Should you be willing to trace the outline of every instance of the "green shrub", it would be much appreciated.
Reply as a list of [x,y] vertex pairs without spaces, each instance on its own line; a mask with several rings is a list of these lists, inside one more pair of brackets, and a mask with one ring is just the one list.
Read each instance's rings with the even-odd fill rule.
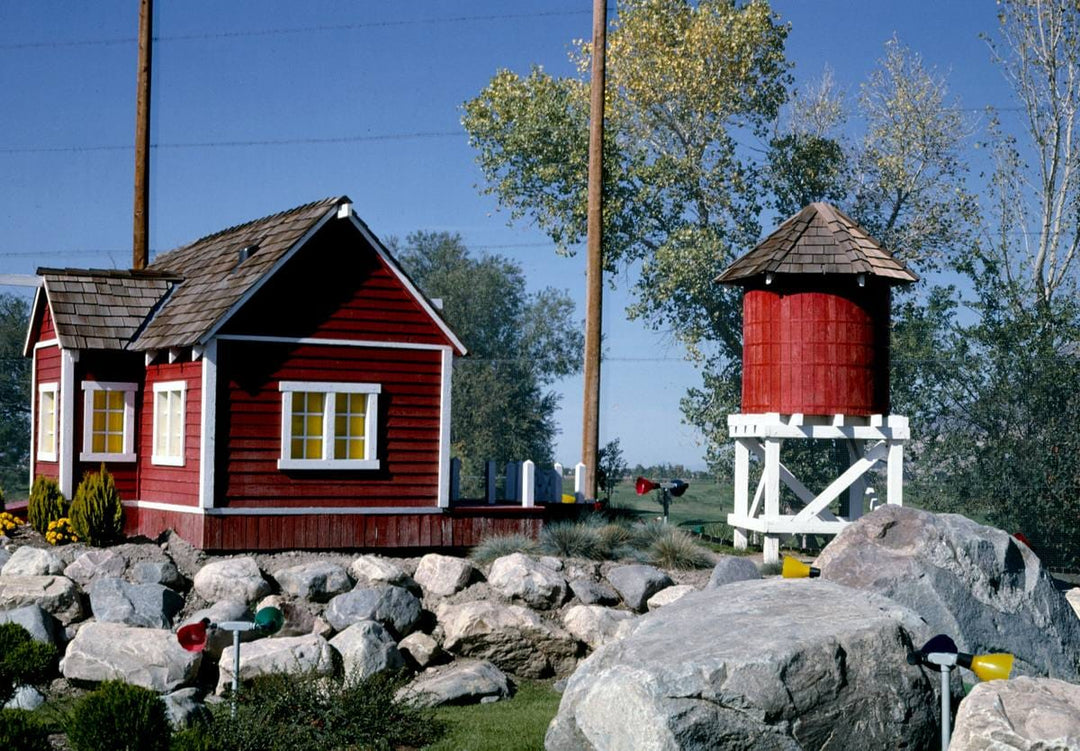
[[624,557],[632,547],[634,537],[629,525],[615,521],[602,524],[595,529],[599,548],[604,558],[613,559]]
[[653,564],[665,568],[678,570],[704,568],[714,565],[714,558],[711,553],[701,546],[692,535],[678,528],[669,526],[664,533],[658,536],[649,548],[650,558]]
[[164,704],[156,692],[119,681],[105,681],[94,691],[82,697],[74,704],[68,721],[67,736],[73,751],[99,751],[106,749],[117,751],[169,751],[171,728]]
[[44,535],[48,528],[49,523],[64,517],[68,515],[69,503],[64,497],[56,480],[45,476],[37,476],[34,481],[30,492],[27,509],[27,516],[29,524],[38,532]]
[[655,520],[652,520],[636,524],[632,528],[634,540],[633,545],[640,549],[649,549],[658,540],[663,537],[671,527],[661,521]]
[[93,546],[102,546],[118,540],[122,534],[123,520],[123,507],[112,476],[102,463],[99,473],[88,472],[79,485],[71,505],[69,515],[72,529],[79,539]]
[[369,749],[390,751],[401,747],[420,748],[437,739],[443,733],[443,724],[435,720],[433,711],[397,702],[394,697],[404,682],[404,675],[384,672],[365,678],[325,678],[317,675],[295,676],[276,674],[253,679],[240,693],[234,718],[229,701],[211,706],[211,720],[177,734],[172,751],[329,751],[337,749]]
[[45,681],[49,676],[57,657],[57,651],[54,645],[35,641],[24,627],[16,623],[0,623],[0,707],[10,700],[19,686],[36,684]]
[[501,557],[515,553],[522,553],[530,555],[538,553],[541,548],[536,541],[527,535],[514,533],[510,534],[496,535],[483,539],[480,544],[473,548],[468,557],[478,563],[489,563]]
[[37,722],[33,712],[20,709],[1,709],[0,714],[0,749],[7,751],[50,751],[52,747],[48,739],[48,729]]
[[565,522],[557,522],[543,526],[540,536],[540,547],[543,552],[570,558],[581,558],[598,560],[603,558],[603,551],[600,545],[596,525],[587,523]]

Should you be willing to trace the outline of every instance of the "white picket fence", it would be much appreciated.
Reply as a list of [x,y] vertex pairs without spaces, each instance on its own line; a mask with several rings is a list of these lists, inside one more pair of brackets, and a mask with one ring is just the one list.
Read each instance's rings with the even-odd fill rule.
[[[505,473],[505,490],[501,499],[497,497],[497,463],[491,460],[485,463],[485,502],[490,505],[499,502],[517,503],[524,507],[533,507],[540,503],[562,503],[564,491],[563,466],[557,463],[550,469],[538,469],[532,460],[506,462]],[[461,460],[454,457],[451,461],[450,482],[450,502],[460,501]],[[578,463],[574,469],[574,498],[577,503],[584,502],[585,463]]]

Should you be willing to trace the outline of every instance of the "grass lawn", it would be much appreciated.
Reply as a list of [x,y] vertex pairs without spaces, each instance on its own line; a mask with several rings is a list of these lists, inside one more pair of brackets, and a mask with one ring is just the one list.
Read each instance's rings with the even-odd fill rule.
[[546,728],[556,714],[561,696],[551,688],[550,684],[541,682],[522,682],[512,699],[489,704],[439,708],[436,716],[447,724],[448,731],[445,737],[436,744],[426,747],[426,751],[543,751]]
[[[679,498],[673,498],[669,510],[669,523],[682,527],[692,527],[726,522],[727,514],[733,510],[733,491],[729,484],[719,484],[713,480],[692,480],[684,495]],[[641,496],[636,495],[632,479],[619,483],[612,496],[611,506],[644,519],[662,517],[662,507],[658,499],[658,490]],[[649,478],[657,481],[662,478]]]

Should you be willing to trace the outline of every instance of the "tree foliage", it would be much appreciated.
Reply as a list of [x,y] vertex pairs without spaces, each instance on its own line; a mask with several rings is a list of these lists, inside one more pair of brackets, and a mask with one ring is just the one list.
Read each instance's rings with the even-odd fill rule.
[[419,232],[409,235],[403,244],[393,243],[395,255],[420,288],[430,297],[443,300],[443,316],[468,349],[470,355],[455,362],[452,386],[451,442],[453,454],[465,462],[465,475],[481,476],[483,462],[531,459],[539,463],[552,461],[554,437],[557,431],[554,416],[559,397],[549,386],[557,379],[576,372],[580,368],[582,341],[580,325],[573,321],[574,305],[567,293],[550,288],[528,294],[524,273],[516,263],[497,255],[472,256],[459,235],[442,232]]
[[0,485],[10,490],[17,488],[25,489],[28,482],[29,465],[30,407],[30,360],[23,357],[22,350],[25,339],[29,316],[28,305],[24,299],[8,294],[0,294],[0,382]]

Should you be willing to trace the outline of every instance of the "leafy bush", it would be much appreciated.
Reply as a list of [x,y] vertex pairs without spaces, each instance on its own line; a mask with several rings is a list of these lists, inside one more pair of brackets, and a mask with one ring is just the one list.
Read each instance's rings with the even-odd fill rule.
[[57,480],[43,476],[37,476],[34,481],[30,492],[27,509],[27,516],[29,524],[38,532],[44,535],[47,531],[49,523],[68,515],[69,504],[62,494]]
[[33,712],[20,709],[1,709],[0,714],[0,749],[7,751],[49,751],[52,747],[48,739],[48,729],[38,722]]
[[603,558],[603,551],[600,545],[596,526],[592,524],[586,524],[571,522],[558,522],[551,524],[545,525],[540,534],[540,547],[543,552],[570,558],[582,558],[598,560]]
[[20,685],[40,683],[47,679],[57,657],[57,651],[54,645],[35,641],[24,627],[16,623],[0,623],[0,707],[8,702]]
[[78,541],[78,537],[71,528],[70,518],[64,517],[63,518],[50,522],[45,535],[46,540],[53,545],[60,545]]
[[327,678],[311,674],[305,676],[269,675],[254,679],[239,695],[235,717],[228,701],[212,706],[210,721],[178,733],[172,751],[327,751],[351,749],[391,750],[402,747],[419,748],[438,738],[443,731],[443,725],[435,719],[432,711],[397,702],[394,697],[404,682],[404,675],[384,672],[362,679],[351,676],[343,679]]
[[123,524],[123,507],[112,476],[102,464],[99,472],[86,474],[78,487],[70,508],[70,520],[72,529],[77,537],[93,546],[101,546],[106,545],[120,538]]
[[699,544],[693,536],[682,530],[675,527],[668,527],[663,534],[658,536],[649,548],[651,561],[658,566],[671,569],[687,569],[706,568],[714,565],[714,558],[709,552]]
[[105,681],[94,691],[82,697],[74,704],[68,722],[67,735],[73,751],[99,751],[106,749],[117,751],[168,751],[171,734],[171,727],[164,704],[156,692],[119,681]]
[[469,556],[474,561],[480,563],[489,563],[501,557],[515,553],[523,553],[529,555],[539,552],[540,547],[536,541],[529,536],[515,533],[511,534],[496,535],[483,539],[480,544],[473,548]]

